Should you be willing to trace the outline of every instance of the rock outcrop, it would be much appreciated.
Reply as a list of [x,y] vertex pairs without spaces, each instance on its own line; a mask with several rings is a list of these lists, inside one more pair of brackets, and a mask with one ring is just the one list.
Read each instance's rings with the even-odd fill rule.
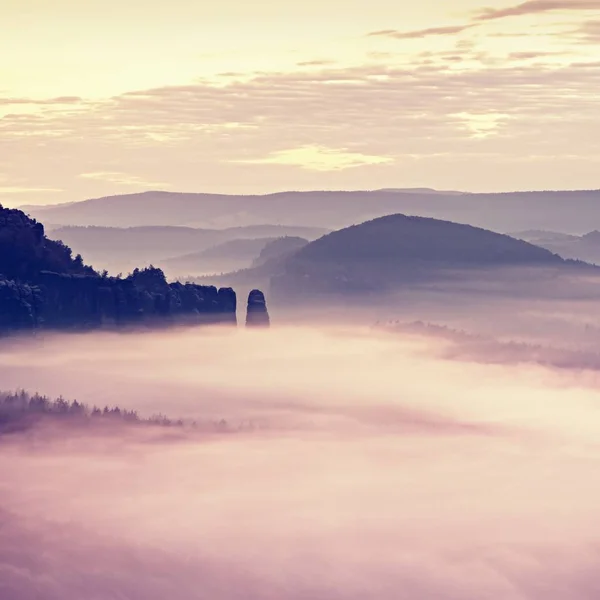
[[117,327],[178,322],[219,323],[236,324],[236,295],[232,289],[179,283],[168,283],[163,272],[156,268],[136,269],[126,278],[101,275],[85,264],[80,256],[73,258],[70,248],[61,243],[46,238],[43,226],[20,211],[5,209],[0,206],[0,332],[39,328],[74,329],[86,329],[106,326]]
[[57,328],[81,328],[133,326],[139,324],[168,324],[173,322],[224,323],[236,324],[236,295],[232,289],[178,283],[168,283],[161,269],[151,268],[133,272],[126,279],[45,272],[40,273],[39,282],[42,302],[36,311],[41,320],[35,325]]
[[247,308],[246,327],[270,327],[270,320],[266,304],[265,296],[262,291],[255,289],[249,292]]

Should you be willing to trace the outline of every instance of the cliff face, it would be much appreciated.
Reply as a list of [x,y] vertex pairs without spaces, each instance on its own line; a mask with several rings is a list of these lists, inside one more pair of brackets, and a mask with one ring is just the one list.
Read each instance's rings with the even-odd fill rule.
[[41,292],[37,287],[19,283],[3,278],[0,274],[0,332],[37,327],[40,319],[40,313],[42,301]]
[[89,328],[105,326],[124,326],[148,323],[153,324],[173,322],[236,323],[236,295],[232,289],[176,283],[167,283],[161,269],[148,268],[133,274],[125,279],[98,276],[63,274],[42,271],[38,279],[42,302],[38,310],[39,320],[34,326],[66,328]]
[[0,208],[0,332],[44,327],[63,329],[75,329],[175,322],[236,323],[236,296],[233,289],[167,282],[162,271],[151,267],[143,270],[136,269],[128,278],[117,278],[99,274],[84,264],[80,256],[73,258],[71,250],[63,244],[45,238],[43,226],[20,211]]

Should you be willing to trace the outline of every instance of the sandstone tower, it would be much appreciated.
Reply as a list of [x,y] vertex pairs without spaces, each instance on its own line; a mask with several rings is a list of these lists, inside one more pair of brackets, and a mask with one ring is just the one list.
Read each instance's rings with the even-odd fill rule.
[[270,320],[266,304],[265,296],[262,291],[255,289],[250,292],[248,298],[246,323],[246,327],[270,327]]

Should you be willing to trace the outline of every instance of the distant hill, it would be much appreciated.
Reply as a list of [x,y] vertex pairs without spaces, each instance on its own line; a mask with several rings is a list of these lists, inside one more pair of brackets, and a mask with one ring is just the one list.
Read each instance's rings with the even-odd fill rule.
[[308,244],[308,240],[297,237],[286,237],[276,239],[266,245],[250,267],[241,269],[226,273],[189,278],[188,280],[203,285],[234,286],[243,294],[254,288],[269,289],[270,281],[272,277],[284,274],[287,261],[297,251]]
[[391,262],[395,265],[415,261],[466,266],[484,264],[511,264],[529,262],[541,263],[560,262],[560,258],[547,251],[529,243],[501,234],[471,226],[429,218],[397,214],[383,217],[330,233],[307,245],[294,255],[294,259],[300,261],[323,261],[340,263],[353,262]]
[[376,219],[331,233],[303,247],[286,260],[282,274],[274,276],[271,281],[272,288],[279,296],[312,293],[356,293],[390,289],[402,285],[438,277],[445,272],[510,267],[540,266],[561,267],[565,265],[563,259],[547,250],[511,237],[471,226],[433,219],[396,214]]
[[275,239],[266,244],[253,262],[252,266],[257,267],[274,260],[279,260],[293,253],[308,244],[310,240],[295,236],[287,236]]
[[[221,229],[202,229],[187,227],[163,226],[148,226],[127,228],[68,226],[51,230],[51,238],[61,240],[82,256],[97,269],[105,269],[112,273],[128,272],[136,267],[153,264],[162,265],[166,259],[176,258],[202,252],[214,246],[236,239],[261,239],[300,234],[309,239],[315,239],[329,231],[325,229],[261,224],[252,226]],[[247,257],[247,267],[260,252],[260,248],[250,251]]]
[[232,239],[201,251],[159,261],[155,263],[168,273],[174,276],[191,275],[199,275],[230,272],[250,267],[266,246],[278,238],[251,238],[247,239]]
[[540,245],[540,242],[558,242],[577,239],[579,236],[559,232],[542,230],[528,230],[524,231],[509,233],[509,236],[527,241],[536,245]]
[[[594,228],[600,229],[600,191],[547,191],[486,194],[389,189],[369,191],[328,191],[286,192],[264,195],[228,195],[153,191],[94,199],[55,206],[27,207],[31,215],[52,224],[124,227],[166,225],[209,229],[270,223],[313,226],[329,229],[337,229],[385,215],[398,213],[435,218],[469,224],[500,232],[542,229],[580,235]],[[296,235],[308,238],[312,237],[300,231],[288,231],[278,235]],[[278,234],[262,232],[254,237],[264,237]]]
[[[510,292],[511,280],[505,284],[498,275],[501,271],[513,273],[517,267],[525,279],[535,277],[536,273],[543,277],[553,279],[556,272],[579,276],[579,269],[593,269],[590,265],[569,262],[547,250],[509,236],[466,225],[428,218],[392,215],[330,233],[292,252],[254,267],[226,274],[201,278],[193,281],[207,285],[234,286],[241,291],[256,286],[271,293],[271,299],[280,304],[310,296],[336,295],[348,298],[354,295],[384,294],[391,291],[439,284],[442,288],[448,284],[485,282],[499,293]],[[532,280],[527,284],[529,289],[536,287]]]
[[461,195],[467,194],[467,192],[446,190],[438,190],[431,188],[383,188],[377,191],[387,192],[402,193],[407,193],[422,194]]
[[566,259],[574,259],[600,265],[600,231],[595,230],[581,236],[566,235],[553,232],[523,232],[519,236],[537,245],[545,248],[557,254]]
[[[270,276],[281,269],[286,258],[310,242],[306,239],[296,236],[285,236],[277,238],[262,238],[242,240],[233,240],[207,249],[201,252],[163,261],[158,263],[171,273],[186,274],[188,279],[219,281],[235,281],[239,283],[254,282],[251,286],[256,287],[267,284]],[[224,268],[227,263],[235,265],[229,269]]]

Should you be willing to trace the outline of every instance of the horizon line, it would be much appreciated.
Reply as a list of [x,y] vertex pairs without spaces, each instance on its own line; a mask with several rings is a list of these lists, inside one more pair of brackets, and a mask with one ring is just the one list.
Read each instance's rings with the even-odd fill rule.
[[274,196],[286,194],[345,193],[387,193],[427,195],[469,196],[486,195],[530,194],[535,193],[589,193],[600,192],[600,188],[580,189],[516,189],[504,191],[475,191],[453,190],[438,190],[437,188],[425,187],[395,188],[385,187],[387,188],[361,189],[309,189],[305,190],[287,189],[273,192],[257,193],[196,192],[190,191],[178,191],[159,189],[125,193],[116,193],[103,196],[98,196],[69,201],[40,204],[33,203],[17,205],[13,207],[22,210],[26,208],[34,208],[38,209],[59,207],[99,200],[129,196],[140,196],[146,194],[160,194],[233,197],[246,197],[250,198]]

